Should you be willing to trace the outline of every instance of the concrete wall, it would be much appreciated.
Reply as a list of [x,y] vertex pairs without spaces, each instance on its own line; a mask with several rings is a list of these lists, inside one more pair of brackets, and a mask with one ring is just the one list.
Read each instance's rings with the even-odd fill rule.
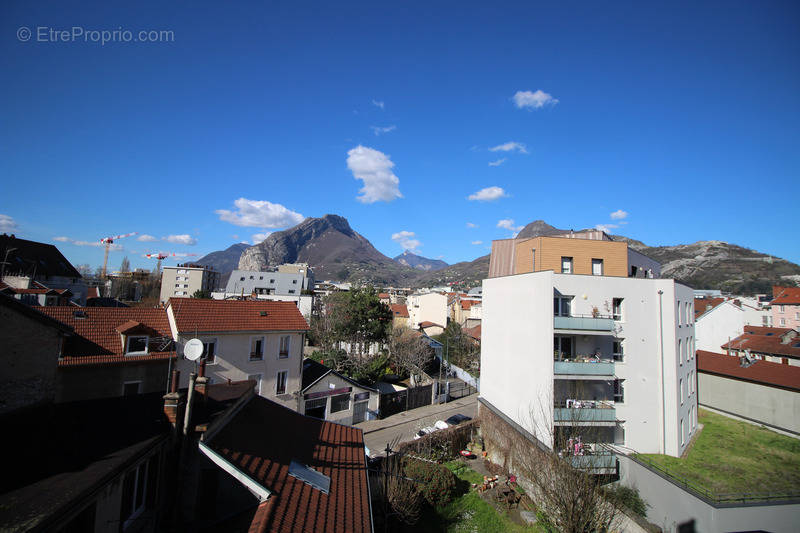
[[169,367],[168,361],[147,362],[94,366],[85,365],[77,366],[58,367],[56,375],[56,402],[64,402],[122,396],[124,383],[129,382],[140,382],[140,393],[167,392]]
[[695,530],[702,533],[711,533],[735,531],[769,531],[773,533],[792,533],[797,531],[797,518],[800,514],[800,503],[763,505],[753,505],[730,507],[715,507],[689,492],[688,492],[626,456],[619,454],[620,483],[639,490],[641,497],[648,503],[647,520],[662,527],[666,533],[676,532],[678,525],[691,520],[695,520]]
[[[205,342],[216,340],[215,363],[207,364],[206,376],[212,379],[212,383],[220,383],[228,380],[239,381],[261,374],[261,380],[256,389],[260,395],[297,411],[297,400],[290,396],[301,389],[303,334],[294,332],[254,332],[221,333],[201,332],[196,337]],[[177,365],[181,372],[181,387],[188,386],[189,373],[196,371],[196,363],[180,358]],[[264,338],[263,360],[250,360],[252,341],[256,338]],[[280,396],[276,394],[277,374],[281,371],[288,371],[286,393]],[[279,358],[280,338],[285,335],[290,335],[289,357]],[[182,356],[184,344],[195,334],[181,334],[177,339],[178,353]]]
[[745,312],[730,301],[726,301],[698,317],[695,325],[696,335],[695,349],[719,353],[722,352],[722,345],[742,334],[745,323]]
[[[362,393],[369,393],[367,420],[377,418],[380,394],[378,391],[368,389],[358,386],[347,380],[342,378],[336,374],[330,373],[303,393],[305,394],[322,393],[332,390],[351,387],[349,409],[333,413],[330,412],[331,408],[330,396],[326,397],[325,420],[350,425],[352,421],[354,406],[354,395]],[[305,414],[305,400],[301,397],[298,412]]]
[[483,310],[481,356],[481,396],[546,445],[552,447],[553,387],[553,272],[533,273],[487,279],[483,281]]
[[55,396],[56,369],[61,343],[60,332],[3,304],[0,308],[0,366],[3,370],[0,374],[0,414],[30,405],[54,400]]
[[800,435],[800,392],[793,391],[700,372],[698,378],[699,401],[701,406],[707,406],[711,408],[798,435]]

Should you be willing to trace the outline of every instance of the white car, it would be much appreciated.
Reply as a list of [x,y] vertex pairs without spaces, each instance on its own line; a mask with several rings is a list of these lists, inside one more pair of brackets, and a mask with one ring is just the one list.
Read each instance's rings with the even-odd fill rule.
[[445,422],[441,420],[436,421],[434,425],[421,428],[414,436],[415,440],[420,438],[426,435],[434,432],[440,430],[448,428],[450,426]]

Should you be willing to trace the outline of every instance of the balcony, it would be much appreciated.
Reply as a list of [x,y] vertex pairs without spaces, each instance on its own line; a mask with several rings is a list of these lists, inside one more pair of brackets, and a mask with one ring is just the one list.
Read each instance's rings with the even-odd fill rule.
[[588,332],[604,332],[602,333],[612,332],[614,327],[614,319],[610,316],[554,316],[554,330],[576,330]]
[[597,361],[554,361],[554,373],[557,377],[576,376],[601,376],[605,378],[610,378],[614,376],[615,366],[613,360],[601,360]]
[[559,426],[612,426],[616,425],[616,412],[613,401],[606,401],[569,400],[564,404],[554,406],[554,425]]
[[587,455],[572,455],[567,457],[574,468],[584,470],[595,473],[608,473],[616,470],[616,455],[609,453],[596,453]]

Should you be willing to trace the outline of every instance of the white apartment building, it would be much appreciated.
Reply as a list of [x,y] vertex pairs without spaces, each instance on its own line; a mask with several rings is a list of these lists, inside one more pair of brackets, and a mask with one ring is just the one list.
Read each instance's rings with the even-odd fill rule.
[[696,431],[697,421],[696,362],[694,355],[693,290],[672,280],[554,273],[550,270],[485,279],[483,283],[480,410],[489,409],[514,429],[552,449],[564,450],[567,444],[583,438],[587,455],[603,447],[596,443],[608,443],[639,452],[680,456]]
[[185,264],[174,266],[164,266],[162,272],[160,302],[165,304],[170,298],[185,297],[191,297],[196,291],[201,290],[210,293],[217,288],[220,278],[220,273],[209,267],[195,264]]
[[443,327],[447,327],[448,305],[448,299],[445,293],[434,292],[421,294],[417,293],[408,296],[406,305],[408,310],[409,317],[408,324],[411,329],[418,329],[423,322],[429,322]]

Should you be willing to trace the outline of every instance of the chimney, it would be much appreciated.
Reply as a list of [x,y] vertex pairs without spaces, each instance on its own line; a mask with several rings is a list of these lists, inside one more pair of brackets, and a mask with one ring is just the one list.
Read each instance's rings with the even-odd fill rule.
[[178,391],[180,371],[175,368],[172,373],[170,388],[170,392],[163,397],[164,401],[164,412],[168,420],[173,427],[173,435],[177,437],[178,428],[178,424],[185,404],[184,399],[184,395]]
[[187,435],[189,432],[192,413],[192,408],[195,391],[195,388],[197,376],[194,372],[190,373],[188,393],[187,406],[185,412],[184,422],[183,427],[183,434]]
[[198,366],[198,376],[196,380],[195,390],[198,394],[202,395],[205,401],[207,398],[207,388],[209,379],[205,376],[206,364],[205,359],[202,359]]

